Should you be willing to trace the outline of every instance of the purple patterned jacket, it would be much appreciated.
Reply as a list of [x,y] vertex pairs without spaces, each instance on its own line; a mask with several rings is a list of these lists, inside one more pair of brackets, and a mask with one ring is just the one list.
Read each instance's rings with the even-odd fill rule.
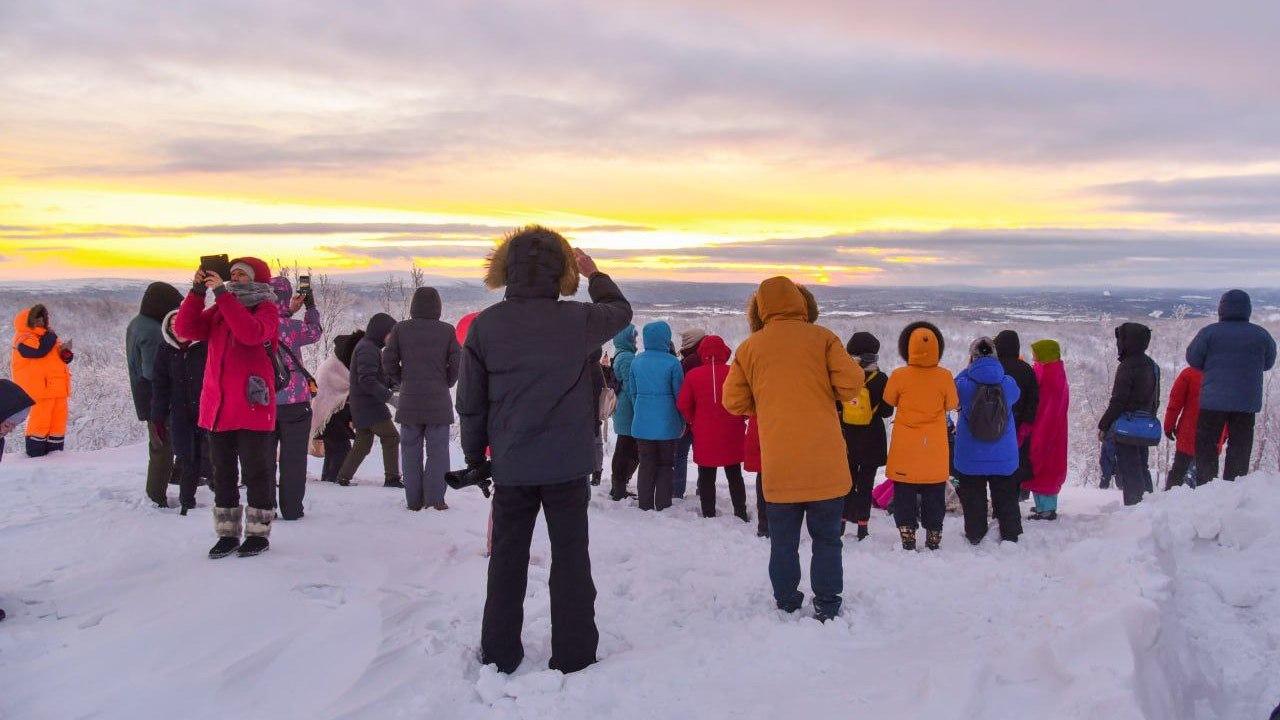
[[[314,308],[305,309],[303,320],[290,317],[289,302],[294,293],[290,279],[276,276],[269,282],[276,293],[280,313],[279,339],[282,345],[286,345],[298,359],[302,360],[301,347],[318,342],[322,333],[319,312]],[[287,353],[283,353],[284,361],[291,371],[290,381],[287,387],[277,391],[277,405],[310,402],[311,398],[304,375]]]

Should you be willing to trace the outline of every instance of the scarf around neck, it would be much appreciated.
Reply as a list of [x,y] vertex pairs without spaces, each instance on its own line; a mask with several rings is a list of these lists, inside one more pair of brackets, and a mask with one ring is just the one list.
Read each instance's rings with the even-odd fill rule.
[[863,370],[868,373],[878,371],[878,353],[863,353],[858,356],[859,363],[861,364]]
[[231,293],[247,308],[252,308],[265,301],[276,302],[276,296],[274,289],[269,284],[254,282],[242,283],[228,282],[223,286]]

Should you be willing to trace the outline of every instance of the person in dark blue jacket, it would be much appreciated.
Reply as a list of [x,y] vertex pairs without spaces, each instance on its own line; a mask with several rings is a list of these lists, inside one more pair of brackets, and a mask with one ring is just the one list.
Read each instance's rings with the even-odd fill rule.
[[200,399],[207,356],[207,344],[202,342],[193,342],[177,335],[172,324],[178,311],[174,310],[165,315],[161,325],[163,342],[156,351],[151,382],[151,418],[156,430],[173,449],[177,457],[180,471],[180,514],[185,515],[196,506],[196,491],[209,448],[206,431],[198,426]]
[[676,404],[684,378],[682,365],[671,349],[672,330],[666,322],[658,321],[644,325],[642,333],[645,348],[632,362],[628,378],[624,383],[624,389],[633,405],[632,435],[636,438],[639,452],[639,473],[637,483],[639,507],[643,510],[655,509],[661,511],[670,506],[672,499],[676,445],[686,429]]
[[[1008,375],[997,357],[994,340],[981,336],[970,345],[970,365],[956,377],[955,382],[960,404],[956,427],[953,462],[959,486],[957,490],[964,512],[965,534],[971,544],[979,544],[988,532],[988,486],[1002,540],[1016,543],[1023,529],[1018,501],[1018,483],[1015,477],[1020,461],[1017,431],[1013,408],[1020,398],[1020,390],[1016,380]],[[997,407],[1003,402],[1004,419],[1003,431],[996,440],[986,440],[975,436],[973,424],[999,422],[998,418],[979,418],[980,411]],[[999,398],[989,392],[991,387],[999,390]]]
[[1198,483],[1209,482],[1219,475],[1217,444],[1224,427],[1229,430],[1223,478],[1233,480],[1248,473],[1253,441],[1255,416],[1262,408],[1263,374],[1274,367],[1277,354],[1276,342],[1267,330],[1250,322],[1251,300],[1246,292],[1234,288],[1223,295],[1219,304],[1219,321],[1201,329],[1187,348],[1186,359],[1189,366],[1203,371],[1199,417],[1196,429],[1196,459]]

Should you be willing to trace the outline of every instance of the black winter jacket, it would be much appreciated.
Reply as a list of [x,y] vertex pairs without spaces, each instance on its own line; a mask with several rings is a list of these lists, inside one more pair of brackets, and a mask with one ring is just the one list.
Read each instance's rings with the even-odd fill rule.
[[1038,406],[1038,383],[1032,367],[1021,358],[1020,339],[1016,331],[1006,330],[998,333],[994,339],[998,359],[1006,375],[1014,379],[1019,389],[1019,398],[1012,408],[1013,415],[1017,426],[1035,423]]
[[377,313],[368,322],[365,334],[355,346],[349,367],[350,387],[348,401],[354,426],[358,429],[367,429],[380,422],[390,420],[392,416],[387,404],[391,399],[393,394],[383,370],[381,355],[384,341],[395,325],[394,318],[384,313]]
[[871,403],[876,410],[870,423],[864,427],[840,423],[844,437],[851,466],[855,463],[862,466],[873,465],[877,467],[886,465],[888,449],[885,420],[893,416],[894,408],[883,401],[883,394],[889,377],[877,368],[873,370],[863,367],[866,374],[865,386]]
[[1156,414],[1160,399],[1159,371],[1155,363],[1145,352],[1150,345],[1151,329],[1144,325],[1130,322],[1121,325],[1115,329],[1119,359],[1109,404],[1098,425],[1099,430],[1109,431],[1117,419],[1125,412],[1145,411]]
[[603,272],[592,275],[587,286],[592,303],[558,299],[563,261],[559,249],[526,247],[527,243],[512,242],[506,262],[506,299],[480,313],[471,326],[463,348],[462,371],[457,393],[462,445],[467,463],[483,462],[486,446],[491,447],[494,483],[509,486],[553,484],[584,478],[594,472],[594,436],[597,420],[592,355],[631,321],[632,308],[615,283]]
[[167,424],[176,456],[187,459],[195,456],[194,438],[200,430],[198,425],[200,398],[207,356],[207,344],[203,342],[193,343],[182,349],[166,334],[165,340],[157,350],[153,368],[151,419],[158,424]]
[[435,288],[423,287],[416,290],[410,307],[410,318],[396,324],[382,352],[382,367],[389,384],[399,388],[400,396],[395,418],[400,424],[421,425],[451,425],[454,419],[450,390],[456,383],[459,375],[460,351],[453,326],[440,320],[441,312],[441,298]]

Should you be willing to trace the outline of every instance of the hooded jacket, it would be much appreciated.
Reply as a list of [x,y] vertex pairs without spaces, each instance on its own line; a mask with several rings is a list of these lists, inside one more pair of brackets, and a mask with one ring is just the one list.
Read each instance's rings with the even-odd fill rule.
[[145,421],[151,419],[153,363],[157,351],[163,343],[160,323],[167,314],[177,309],[182,301],[182,295],[174,286],[164,282],[153,282],[147,287],[141,300],[139,313],[127,325],[125,339],[125,351],[132,398],[134,402],[137,419]]
[[440,320],[442,305],[438,290],[422,286],[415,291],[410,308],[410,318],[396,324],[382,352],[382,368],[391,385],[400,387],[400,398],[395,417],[400,424],[421,425],[451,425],[454,419],[450,390],[458,380],[460,365],[460,350],[454,326]]
[[1230,290],[1222,296],[1219,306],[1219,322],[1201,328],[1186,350],[1187,365],[1204,372],[1200,401],[1201,408],[1215,411],[1257,413],[1262,409],[1263,374],[1274,367],[1277,354],[1276,341],[1267,330],[1249,321],[1251,314],[1251,299],[1243,290]]
[[356,429],[368,429],[374,425],[393,418],[387,404],[393,396],[391,384],[383,370],[382,355],[385,340],[396,324],[395,320],[387,313],[375,313],[367,323],[365,334],[357,343],[352,354],[349,370],[350,388],[348,398],[353,424]]
[[[1195,368],[1185,367],[1179,374],[1172,385],[1164,418],[1164,430],[1166,434],[1176,431],[1176,451],[1183,455],[1196,456],[1196,436],[1202,391],[1203,373]],[[1226,438],[1226,427],[1222,437]],[[1218,444],[1220,451],[1222,443]]]
[[207,360],[207,344],[203,342],[180,343],[173,333],[172,322],[177,313],[176,309],[161,321],[164,344],[158,349],[154,362],[152,405],[150,418],[158,424],[167,424],[176,455],[184,460],[196,457],[194,438],[199,426],[200,399]]
[[[956,377],[955,382],[959,406],[953,462],[958,473],[973,476],[1011,476],[1019,468],[1019,449],[1013,408],[1021,397],[1018,383],[1006,373],[999,359],[987,356],[975,359]],[[996,441],[983,441],[974,437],[970,425],[970,415],[972,404],[981,385],[998,385],[1002,390],[1007,409],[1006,423],[1003,434]]]
[[[273,365],[265,345],[278,345],[279,309],[274,302],[263,301],[247,308],[236,295],[220,286],[214,290],[215,299],[212,307],[205,308],[205,287],[199,284],[184,299],[174,322],[174,330],[185,338],[207,342],[207,360],[200,400],[199,425],[204,429],[219,432],[241,430],[268,432],[275,430],[276,410]],[[270,271],[264,262],[256,260],[251,265],[255,270],[254,281],[258,283],[270,282]],[[264,405],[250,400],[250,384],[265,384],[268,402]]]
[[1058,495],[1067,477],[1068,428],[1068,416],[1070,396],[1067,378],[1058,343],[1052,340],[1041,340],[1032,344],[1035,372],[1039,390],[1039,398],[1036,417],[1029,440],[1032,476],[1021,484],[1023,489],[1043,495]]
[[294,294],[293,287],[290,280],[285,277],[274,277],[269,283],[276,295],[281,320],[278,335],[280,344],[288,347],[292,354],[282,353],[283,360],[290,373],[290,381],[286,387],[277,391],[277,405],[311,402],[311,397],[304,372],[295,360],[302,361],[301,347],[315,343],[321,338],[322,330],[319,310],[314,307],[304,308],[304,314],[301,320],[291,317],[290,302]]
[[678,409],[692,430],[694,462],[701,467],[723,467],[743,463],[745,451],[745,417],[730,414],[722,405],[723,389],[729,370],[730,349],[719,336],[709,335],[699,341],[698,352],[701,363],[686,375],[677,402]]
[[649,322],[643,329],[644,351],[637,355],[632,363],[624,388],[634,406],[632,436],[641,440],[676,440],[684,434],[685,426],[675,403],[682,387],[684,376],[680,361],[670,352],[672,336],[671,328],[665,321]]
[[1155,414],[1159,406],[1160,390],[1158,370],[1154,362],[1145,352],[1149,346],[1151,338],[1151,329],[1139,323],[1126,322],[1115,329],[1119,362],[1115,375],[1110,401],[1098,425],[1099,430],[1109,431],[1117,419],[1124,413],[1140,411]]
[[11,362],[12,378],[34,401],[64,399],[70,396],[71,374],[68,365],[69,352],[65,354],[61,342],[53,331],[44,327],[32,327],[29,320],[31,308],[20,310],[14,317],[14,335]]
[[908,364],[892,372],[884,392],[884,401],[895,407],[896,412],[886,469],[886,477],[892,481],[920,484],[932,484],[947,481],[950,476],[947,412],[959,408],[959,399],[952,373],[938,365],[946,344],[937,326],[924,322],[916,322],[905,327],[899,338],[899,353]]
[[813,324],[818,310],[811,297],[787,277],[765,279],[749,303],[748,318],[755,332],[739,346],[724,388],[723,406],[733,415],[755,416],[759,425],[764,498],[772,503],[795,503],[833,499],[848,494],[852,486],[844,441],[836,409],[837,403],[853,399],[864,385],[864,372],[849,356],[839,338],[826,328]]
[[518,231],[504,239],[491,256],[486,283],[490,288],[506,287],[505,298],[476,317],[464,342],[456,405],[459,416],[463,453],[469,464],[484,461],[486,446],[491,446],[493,480],[498,485],[523,486],[562,483],[587,477],[595,470],[594,447],[598,410],[594,402],[589,357],[631,321],[632,308],[610,277],[597,271],[587,281],[591,304],[558,298],[576,292],[579,274],[568,242],[554,232],[535,226]]
[[997,357],[1005,373],[1016,382],[1020,393],[1018,401],[1014,403],[1012,409],[1016,424],[1019,429],[1034,422],[1037,413],[1038,391],[1035,374],[1031,365],[1021,358],[1020,338],[1016,332],[1011,330],[1005,330],[998,333],[994,339]]
[[634,404],[626,389],[631,367],[637,353],[637,331],[634,325],[629,324],[612,339],[615,350],[612,366],[615,379],[622,384],[621,391],[617,393],[617,403],[613,418],[615,434],[622,436],[631,436],[634,413]]

